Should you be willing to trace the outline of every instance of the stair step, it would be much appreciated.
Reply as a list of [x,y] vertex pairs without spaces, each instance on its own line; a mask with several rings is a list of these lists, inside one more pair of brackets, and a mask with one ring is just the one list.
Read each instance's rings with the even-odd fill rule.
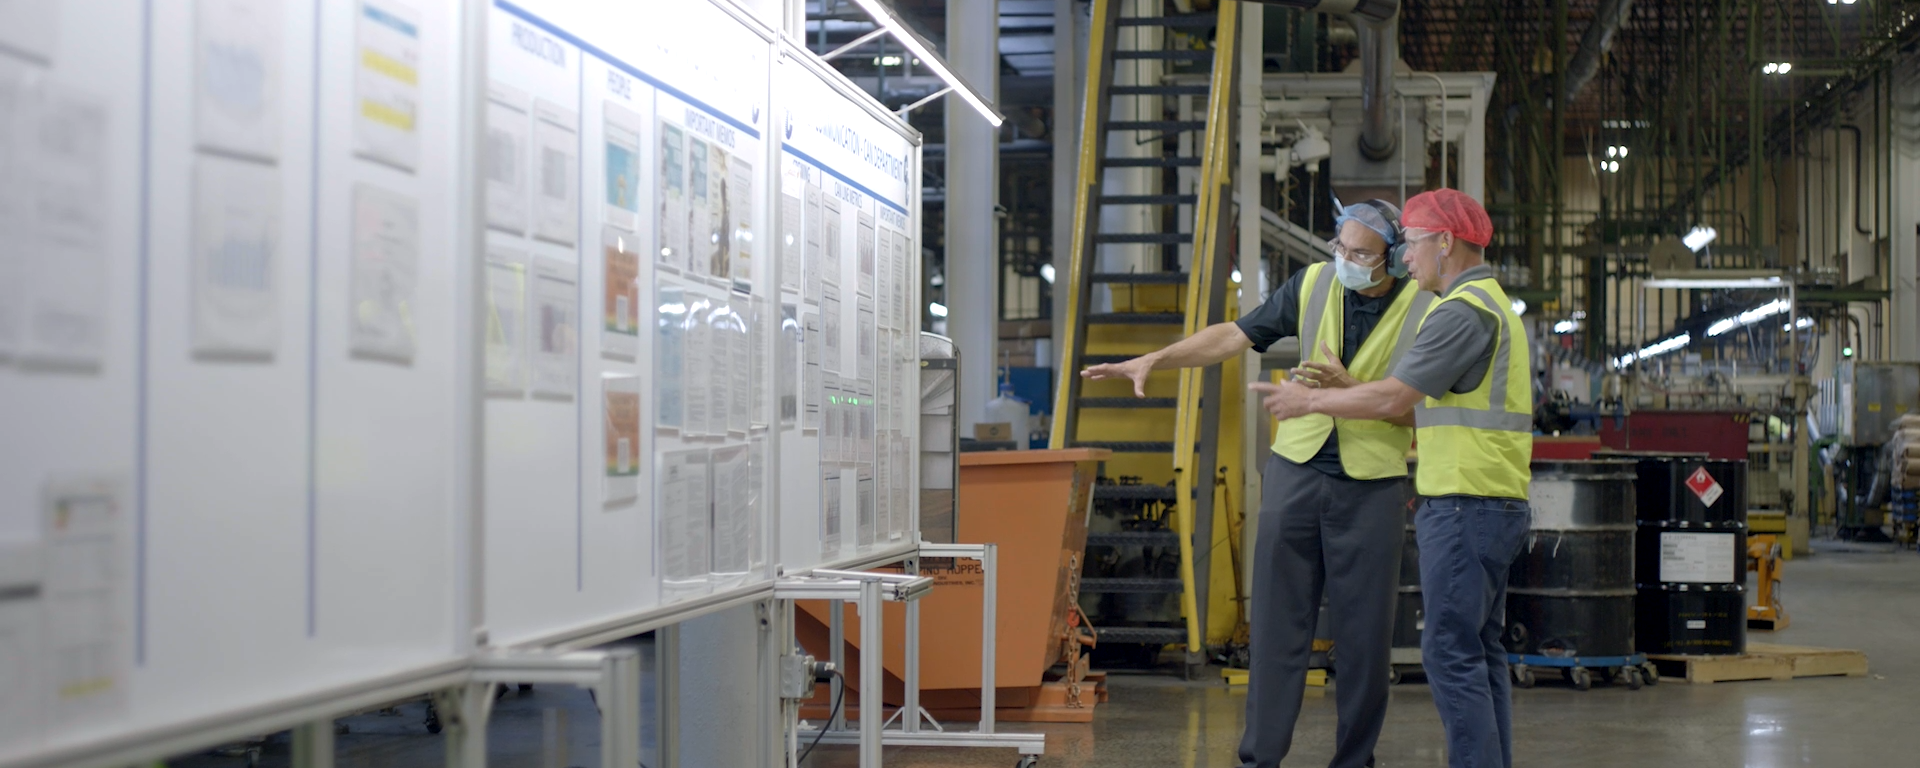
[[1145,273],[1096,273],[1091,277],[1094,283],[1160,284],[1174,284],[1185,285],[1189,280],[1189,273],[1177,272],[1149,272]]
[[1110,95],[1117,96],[1157,95],[1170,96],[1191,95],[1200,96],[1207,95],[1210,90],[1210,86],[1200,85],[1117,85],[1110,88]]
[[1099,626],[1094,629],[1098,642],[1105,644],[1125,643],[1130,644],[1166,645],[1187,642],[1186,630],[1178,628],[1148,627]]
[[1151,408],[1176,408],[1176,398],[1170,397],[1150,397],[1146,398],[1128,397],[1083,397],[1078,400],[1079,406],[1083,408],[1121,408],[1128,409]]
[[1120,50],[1114,52],[1114,57],[1118,59],[1147,60],[1190,61],[1211,61],[1214,57],[1214,52],[1210,50]]
[[[1178,546],[1179,541],[1178,534],[1170,531],[1116,531],[1108,532],[1088,533],[1087,545],[1116,546]],[[1112,486],[1116,487],[1152,487],[1150,486]]]
[[1156,26],[1190,28],[1209,28],[1217,25],[1217,14],[1195,14],[1189,15],[1146,17],[1122,17],[1117,19],[1118,26]]
[[1177,497],[1177,489],[1172,486],[1162,485],[1135,485],[1095,484],[1092,498],[1099,499],[1164,500],[1171,501]]
[[1182,580],[1175,578],[1171,579],[1153,578],[1083,578],[1080,583],[1081,594],[1096,593],[1180,593],[1183,589]]
[[1096,197],[1096,202],[1103,205],[1154,205],[1197,204],[1197,195],[1189,194],[1149,194],[1147,195],[1100,195]]
[[1072,447],[1095,448],[1104,448],[1119,453],[1151,453],[1172,454],[1173,445],[1171,441],[1075,441]]
[[1192,233],[1174,233],[1096,233],[1093,238],[1095,243],[1134,243],[1157,244],[1187,244],[1192,242]]
[[1088,322],[1096,324],[1159,325],[1179,325],[1184,323],[1185,317],[1182,313],[1170,312],[1141,313],[1137,312],[1116,312],[1114,313],[1094,313],[1087,316]]
[[1107,157],[1102,159],[1102,164],[1106,167],[1112,168],[1121,167],[1197,167],[1201,165],[1201,157]]
[[1206,122],[1202,120],[1114,120],[1107,123],[1108,130],[1113,131],[1141,130],[1146,131],[1181,131],[1200,130],[1205,128]]

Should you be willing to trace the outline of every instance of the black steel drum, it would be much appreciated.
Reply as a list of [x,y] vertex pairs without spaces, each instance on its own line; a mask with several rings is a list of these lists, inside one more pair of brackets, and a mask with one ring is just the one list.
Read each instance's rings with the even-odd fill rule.
[[1683,654],[1737,654],[1746,651],[1746,623],[1747,463],[1742,460],[1711,459],[1703,456],[1665,453],[1621,454],[1637,462],[1638,499],[1636,549],[1636,645],[1642,653]]
[[1549,656],[1628,656],[1634,652],[1634,537],[1635,465],[1629,461],[1599,460],[1595,461],[1534,461],[1530,498],[1534,516],[1528,538],[1509,571],[1506,644],[1513,653]]

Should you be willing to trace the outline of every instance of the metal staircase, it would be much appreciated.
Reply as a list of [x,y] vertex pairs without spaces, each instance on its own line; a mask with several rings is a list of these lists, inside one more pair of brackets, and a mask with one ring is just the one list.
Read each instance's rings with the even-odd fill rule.
[[[1124,360],[1159,347],[1225,319],[1231,257],[1227,240],[1232,207],[1233,117],[1239,2],[1220,3],[1217,13],[1122,16],[1122,0],[1094,0],[1070,264],[1067,280],[1061,385],[1057,390],[1051,448],[1100,447],[1116,452],[1094,494],[1097,515],[1088,537],[1087,571],[1080,591],[1103,644],[1184,645],[1189,673],[1207,661],[1207,623],[1222,379],[1220,366],[1153,374],[1145,399],[1110,381],[1083,383],[1077,373],[1087,365]],[[1208,85],[1115,84],[1116,70],[1126,62],[1211,66]],[[1169,108],[1135,119],[1113,119],[1114,97],[1160,97],[1147,102],[1205,98],[1205,120],[1159,119],[1182,111]],[[1158,269],[1101,270],[1102,246],[1148,246],[1159,250]],[[1107,232],[1100,227],[1104,211],[1147,207],[1161,231]],[[1157,169],[1158,183],[1109,190],[1107,170]],[[1146,156],[1108,155],[1126,142],[1160,145],[1162,152]],[[1131,28],[1134,47],[1121,48],[1122,31]],[[1163,604],[1178,594],[1177,616]]]

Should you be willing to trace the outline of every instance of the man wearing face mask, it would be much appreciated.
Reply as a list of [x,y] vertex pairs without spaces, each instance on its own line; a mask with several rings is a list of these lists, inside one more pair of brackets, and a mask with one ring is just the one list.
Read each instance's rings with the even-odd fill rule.
[[[1337,738],[1333,768],[1370,766],[1387,705],[1392,624],[1409,490],[1404,459],[1413,438],[1410,419],[1360,420],[1319,417],[1280,422],[1264,474],[1250,610],[1251,660],[1245,730],[1238,754],[1243,767],[1273,768],[1287,755],[1303,694],[1322,589],[1330,604],[1331,636],[1338,651]],[[1334,262],[1315,264],[1295,274],[1258,309],[1237,321],[1213,325],[1162,350],[1120,363],[1091,366],[1080,374],[1087,379],[1129,378],[1141,397],[1149,371],[1216,364],[1251,348],[1262,352],[1284,336],[1299,338],[1303,362],[1291,378],[1320,389],[1339,389],[1385,377],[1434,297],[1411,284],[1394,250],[1403,241],[1396,207],[1378,199],[1339,209]]]

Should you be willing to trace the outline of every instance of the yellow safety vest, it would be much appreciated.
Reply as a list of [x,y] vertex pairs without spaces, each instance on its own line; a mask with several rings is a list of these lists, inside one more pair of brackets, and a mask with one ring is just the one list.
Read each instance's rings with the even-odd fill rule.
[[1518,316],[1511,311],[1511,301],[1493,278],[1482,278],[1455,285],[1439,302],[1462,301],[1500,319],[1488,373],[1474,390],[1463,394],[1448,392],[1439,398],[1429,397],[1417,405],[1415,415],[1419,452],[1416,479],[1416,491],[1423,496],[1465,495],[1498,498],[1528,499],[1532,438],[1532,400],[1529,340]]
[[[1413,429],[1377,420],[1336,419],[1323,414],[1313,414],[1278,423],[1272,451],[1295,463],[1305,463],[1318,453],[1332,431],[1338,430],[1339,454],[1344,472],[1351,478],[1366,480],[1406,476],[1406,455],[1413,440]],[[1392,302],[1347,368],[1357,381],[1368,382],[1385,378],[1403,351],[1410,346],[1419,322],[1432,303],[1434,296],[1409,283]],[[1303,360],[1325,361],[1320,345],[1324,342],[1337,358],[1343,354],[1345,289],[1336,284],[1334,267],[1326,262],[1310,265],[1300,284],[1299,338]]]

